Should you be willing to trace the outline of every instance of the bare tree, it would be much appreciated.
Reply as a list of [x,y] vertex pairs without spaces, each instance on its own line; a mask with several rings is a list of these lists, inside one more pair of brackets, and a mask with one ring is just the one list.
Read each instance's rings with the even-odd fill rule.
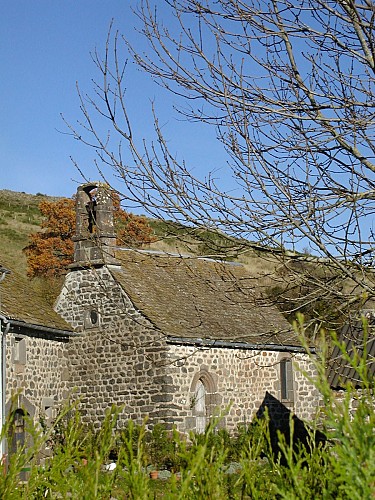
[[[242,247],[256,243],[267,248],[284,260],[290,272],[296,271],[295,258],[291,253],[308,246],[314,257],[310,268],[306,265],[297,286],[311,285],[301,303],[315,302],[323,296],[353,301],[374,296],[373,261],[374,233],[372,224],[375,194],[374,130],[375,122],[374,72],[375,68],[375,39],[374,35],[375,3],[371,0],[268,0],[168,0],[156,3],[161,11],[168,9],[174,14],[169,26],[163,24],[151,0],[143,0],[136,12],[142,23],[141,35],[148,39],[150,50],[141,54],[121,35],[110,30],[104,55],[94,54],[94,60],[102,76],[94,97],[80,95],[84,120],[76,127],[69,125],[75,137],[95,148],[98,155],[98,170],[109,181],[110,171],[123,180],[127,197],[143,205],[154,216],[172,218],[192,225],[222,231],[238,246],[238,237]],[[187,165],[172,154],[153,109],[155,138],[142,140],[130,124],[125,93],[126,65],[119,54],[123,42],[135,62],[158,83],[176,96],[181,104],[177,112],[188,120],[213,126],[226,152],[225,170],[200,177]],[[115,150],[112,136],[101,137],[94,124],[95,113],[109,122],[119,141]],[[236,183],[236,189],[225,192],[225,176]],[[329,261],[328,269],[317,269],[319,263]],[[300,299],[291,310],[301,308]]]

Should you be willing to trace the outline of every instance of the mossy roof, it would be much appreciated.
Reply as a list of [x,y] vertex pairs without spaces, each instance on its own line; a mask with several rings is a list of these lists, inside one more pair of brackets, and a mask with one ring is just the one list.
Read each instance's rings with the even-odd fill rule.
[[173,337],[216,340],[234,342],[245,342],[251,344],[301,346],[290,325],[277,308],[268,303],[260,296],[258,282],[243,265],[196,258],[135,251],[119,251],[117,257],[121,263],[121,269],[112,268],[113,275],[137,308],[142,313],[165,335]]
[[73,329],[53,310],[53,294],[48,283],[44,281],[28,279],[23,269],[19,269],[13,265],[12,258],[0,249],[0,265],[10,270],[10,274],[6,275],[4,280],[0,284],[0,312],[9,319],[24,322],[29,325],[33,325],[65,331],[70,331]]

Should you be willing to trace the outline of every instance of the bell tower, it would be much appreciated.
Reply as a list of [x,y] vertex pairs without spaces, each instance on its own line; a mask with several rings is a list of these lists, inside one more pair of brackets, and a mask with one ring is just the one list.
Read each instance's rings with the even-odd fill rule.
[[76,198],[76,233],[73,239],[75,248],[73,268],[96,266],[101,266],[106,264],[119,265],[119,262],[115,259],[116,235],[113,217],[113,201],[110,188],[105,184],[98,182],[92,182],[80,186],[77,191]]

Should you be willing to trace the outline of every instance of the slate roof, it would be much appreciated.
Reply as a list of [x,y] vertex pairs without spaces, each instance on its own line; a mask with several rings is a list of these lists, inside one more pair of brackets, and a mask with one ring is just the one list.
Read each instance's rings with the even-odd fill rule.
[[72,331],[70,325],[63,320],[53,309],[53,307],[47,297],[48,291],[45,286],[41,286],[37,281],[28,279],[23,270],[15,268],[10,258],[0,250],[0,264],[11,271],[0,284],[0,313],[10,319],[30,325],[40,326],[45,329],[47,328],[59,330],[66,332]]
[[366,350],[366,362],[369,378],[373,377],[375,373],[375,311],[362,311],[368,323],[366,334],[365,332],[362,319],[352,318],[343,328],[338,339],[340,343],[345,345],[345,352],[347,356],[344,356],[342,351],[338,345],[334,347],[328,366],[328,380],[332,389],[337,389],[344,388],[348,382],[359,388],[362,384],[361,378],[356,369],[353,360],[363,357]]
[[112,267],[111,272],[135,305],[158,329],[168,336],[197,339],[209,339],[231,342],[245,342],[253,344],[288,346],[300,346],[297,336],[292,331],[290,325],[276,308],[266,303],[258,293],[257,281],[241,264],[219,262],[207,259],[203,259],[129,250],[117,252],[116,256],[122,265],[121,269]]

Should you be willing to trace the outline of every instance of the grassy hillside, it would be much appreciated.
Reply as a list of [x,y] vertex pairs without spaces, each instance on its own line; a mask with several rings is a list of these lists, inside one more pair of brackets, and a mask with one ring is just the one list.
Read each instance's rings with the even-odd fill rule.
[[[229,246],[225,238],[217,233],[189,228],[180,224],[168,221],[149,220],[157,240],[151,245],[152,249],[186,254],[210,256],[214,258],[223,257],[230,260],[237,258],[243,251],[245,247],[240,243]],[[34,195],[6,190],[0,190],[0,234],[3,249],[12,255],[15,251],[17,255],[28,242],[28,235],[39,230],[42,221],[42,217],[38,208],[39,203],[44,200],[52,201],[59,199],[40,194]],[[24,267],[25,263],[25,257],[18,262]]]
[[[239,260],[248,267],[255,277],[261,277],[263,287],[272,285],[272,274],[275,267],[275,261],[272,257],[258,256],[257,252],[245,247],[240,241],[229,244],[223,235],[205,230],[194,229],[169,221],[149,220],[157,240],[148,246],[153,250],[165,251],[170,253],[185,254],[195,256],[204,256],[214,258],[223,258],[229,260]],[[44,200],[55,201],[59,199],[40,194],[34,195],[6,190],[0,190],[0,236],[1,240],[0,253],[0,264],[26,276],[26,257],[22,250],[28,243],[29,234],[39,231],[43,219],[38,207],[39,203]]]
[[[40,194],[33,195],[22,192],[15,192],[7,190],[0,190],[0,229],[1,247],[0,258],[5,266],[5,261],[10,262],[12,267],[26,273],[26,258],[22,250],[28,243],[29,234],[39,231],[43,219],[38,207],[40,202],[46,200],[55,202],[58,198]],[[149,246],[154,250],[195,255],[202,255],[214,257],[219,257],[217,247],[225,248],[225,240],[219,235],[212,233],[194,230],[172,222],[149,220],[157,240]],[[226,253],[226,258],[232,259],[237,250]],[[220,254],[225,255],[224,250]]]
[[26,272],[26,258],[22,251],[28,242],[28,235],[39,230],[42,219],[38,206],[42,200],[53,198],[42,195],[33,195],[5,190],[0,190],[0,227],[1,249],[0,257],[11,263],[13,267]]

